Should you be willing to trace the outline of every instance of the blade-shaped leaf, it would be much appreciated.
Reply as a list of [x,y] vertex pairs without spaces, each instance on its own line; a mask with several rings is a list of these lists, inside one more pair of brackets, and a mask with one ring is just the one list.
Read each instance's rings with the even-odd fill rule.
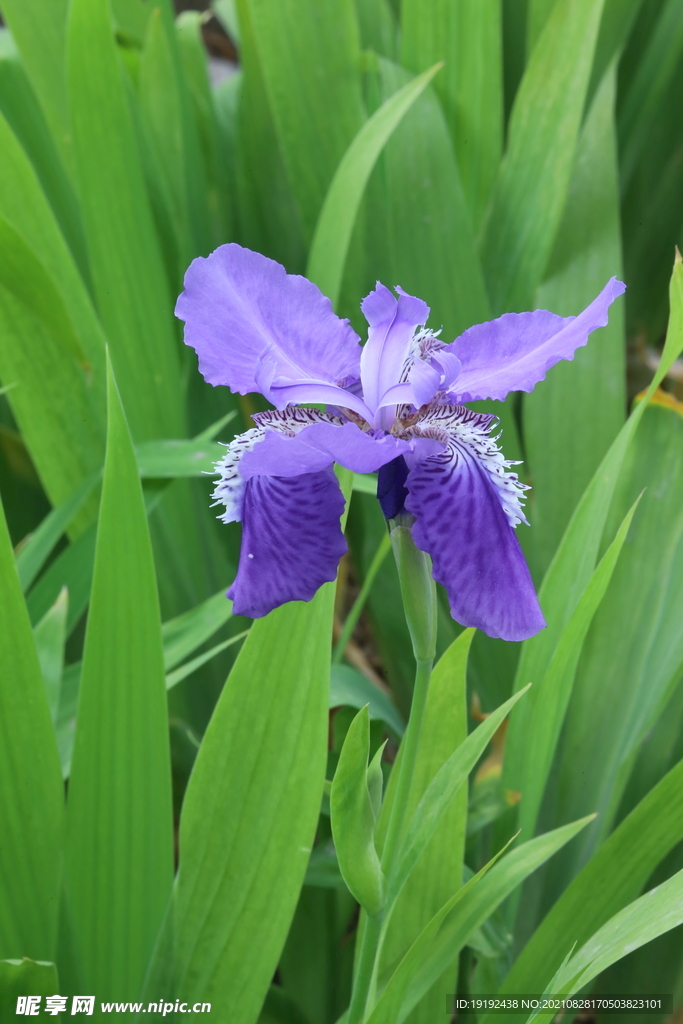
[[[0,378],[18,384],[8,392],[8,399],[50,499],[56,506],[70,498],[73,491],[101,465],[103,453],[103,433],[98,407],[98,395],[88,380],[87,358],[66,306],[46,269],[9,220],[0,215],[0,245],[3,255],[0,277],[0,317],[3,323],[0,345]],[[82,528],[94,517],[96,502],[92,497],[74,524]]]
[[210,637],[232,617],[232,602],[227,599],[223,590],[199,605],[177,617],[164,623],[162,627],[162,636],[164,648],[164,664],[167,671],[177,665]]
[[558,227],[569,181],[604,0],[557,0],[533,50],[516,96],[508,131],[508,144],[485,225],[482,252],[494,313],[531,308],[534,293],[543,273]]
[[31,585],[60,538],[84,503],[100,478],[98,473],[85,480],[72,496],[46,516],[41,524],[22,546],[16,557],[16,566],[22,588],[25,592]]
[[374,839],[376,816],[368,785],[368,759],[370,739],[368,708],[364,707],[355,717],[346,735],[330,791],[330,817],[340,870],[350,891],[368,913],[375,914],[382,910],[385,897],[385,881],[375,847]]
[[[626,403],[625,388],[623,302],[617,302],[610,311],[609,324],[595,333],[571,361],[562,361],[523,400],[525,454],[534,484],[530,514],[532,528],[529,539],[535,576],[542,578],[561,539],[572,512],[600,462],[624,422]],[[619,213],[619,194],[614,113],[616,69],[612,67],[601,84],[580,134],[566,205],[545,278],[537,292],[535,305],[564,316],[575,315],[592,301],[601,284],[615,274],[620,276],[622,264]]]
[[317,223],[308,260],[307,275],[336,306],[338,300],[346,258],[356,217],[367,182],[380,153],[394,130],[442,65],[435,65],[388,98],[359,131],[340,162],[325,198]]
[[[255,622],[229,676],[197,756],[183,806],[180,831],[180,870],[176,891],[175,927],[177,956],[176,987],[184,996],[213,1002],[226,1019],[248,1021],[256,1017],[276,968],[306,869],[318,817],[324,779],[328,728],[328,681],[334,589],[328,583],[310,603],[291,602]],[[350,493],[351,473],[343,473],[344,487]],[[269,918],[268,931],[263,930],[264,914]]]
[[60,690],[64,663],[64,651],[66,636],[66,625],[68,605],[68,591],[64,587],[56,602],[34,630],[34,639],[46,690],[51,717],[54,723],[58,711]]
[[65,153],[69,152],[69,120],[64,57],[68,0],[3,0],[3,14],[19,47],[34,89],[39,98],[55,139]]
[[381,690],[364,675],[347,665],[333,664],[331,670],[330,707],[346,706],[360,709],[367,705],[371,721],[378,719],[388,724],[399,738],[405,730],[405,722],[389,696]]
[[464,190],[475,226],[479,224],[497,174],[502,151],[503,131],[502,33],[500,0],[481,0],[477,3],[444,3],[439,0],[404,0],[401,6],[402,46],[402,64],[418,72],[439,60],[445,61],[445,69],[435,82],[435,89],[441,100],[457,157]]
[[[670,286],[671,317],[660,365],[643,401],[636,406],[599,466],[574,513],[540,589],[539,597],[548,625],[539,635],[524,643],[515,681],[516,688],[528,680],[543,678],[565,624],[570,618],[593,571],[613,494],[632,437],[654,392],[683,348],[683,263],[677,255]],[[526,716],[532,714],[533,697],[521,705],[512,719],[506,745],[505,776],[507,788],[518,789],[525,752],[522,740],[526,726]]]
[[147,518],[132,443],[111,370],[108,385],[108,437],[93,579],[79,695],[78,718],[69,791],[66,859],[68,892],[75,936],[81,949],[84,981],[106,998],[129,999],[137,996],[171,890],[173,857],[170,757],[159,607]]
[[69,607],[67,621],[67,633],[71,632],[85,610],[90,596],[96,535],[95,524],[93,524],[59,555],[37,582],[27,597],[27,605],[32,623],[40,621],[54,603],[63,587],[67,587],[69,594]]
[[524,837],[533,836],[543,795],[571,695],[578,663],[589,627],[608,587],[638,503],[638,498],[627,514],[610,546],[596,568],[578,604],[561,637],[546,673],[540,685],[525,742],[526,754],[519,823]]
[[573,993],[583,988],[601,972],[627,954],[683,922],[683,869],[659,886],[651,890],[623,909],[594,934],[591,939],[567,961],[554,980],[558,993]]
[[184,434],[178,356],[171,314],[171,301],[142,178],[139,155],[111,23],[108,0],[75,0],[70,4],[67,49],[67,76],[74,145],[80,195],[96,296],[111,348],[112,358],[136,440],[158,437],[176,437]]
[[249,22],[252,30],[268,100],[292,190],[297,200],[307,234],[311,237],[332,178],[343,156],[365,119],[360,86],[360,56],[358,32],[353,0],[340,0],[333,6],[320,5],[316,0],[283,0],[275,6],[268,0],[237,0],[243,37],[245,21]]
[[492,867],[483,877],[474,876],[460,899],[454,900],[454,907],[444,918],[427,954],[422,956],[411,977],[397,1018],[378,1018],[375,1024],[402,1024],[410,1011],[449,965],[459,950],[466,944],[469,937],[521,883],[581,831],[592,818],[592,816],[536,838],[518,847]]
[[[558,969],[573,942],[583,944],[615,914],[637,896],[660,861],[683,837],[683,805],[679,799],[683,781],[683,762],[679,762],[647,795],[613,832],[555,903],[523,950],[499,989],[501,994],[520,992],[541,992]],[[488,1024],[497,1018],[485,1018]],[[514,1016],[503,1020],[514,1021]]]
[[[407,882],[392,911],[391,922],[383,943],[380,975],[390,965],[398,962],[433,916],[463,883],[463,861],[468,792],[463,785],[442,818],[419,862]],[[466,677],[469,652],[475,630],[466,630],[445,651],[432,671],[421,730],[420,740],[406,816],[408,821],[434,776],[467,736]],[[442,1010],[446,996],[453,991],[456,975],[455,964],[451,966],[421,1003],[417,1013],[427,1020],[433,1020]]]
[[0,903],[0,958],[54,958],[61,877],[61,858],[63,819],[63,791],[57,751],[43,679],[17,574],[3,510],[0,504],[0,720],[0,776],[2,791],[0,803],[0,873],[5,882],[3,899]]
[[217,443],[212,443],[212,438],[235,417],[236,412],[230,412],[215,424],[195,438],[187,440],[166,439],[142,442],[136,445],[136,455],[141,477],[157,479],[214,474],[213,465],[224,453]]
[[490,714],[482,724],[468,736],[442,766],[427,787],[403,835],[396,869],[389,879],[390,898],[395,898],[426,848],[443,815],[481,756],[496,730],[517,702],[526,692],[527,686]]

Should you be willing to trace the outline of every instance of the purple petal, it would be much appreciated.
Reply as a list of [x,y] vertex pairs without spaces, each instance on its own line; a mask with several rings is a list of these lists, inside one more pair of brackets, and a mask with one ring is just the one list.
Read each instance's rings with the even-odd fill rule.
[[272,384],[311,380],[333,383],[359,377],[360,346],[358,337],[348,323],[334,315],[331,303],[312,282],[298,275],[288,275],[281,264],[233,243],[218,247],[208,258],[196,258],[185,274],[185,288],[176,305],[176,315],[185,322],[185,343],[197,350],[200,371],[208,382],[214,385],[225,385],[242,394],[259,390],[256,378],[261,362],[268,362],[267,374]]
[[416,359],[410,371],[408,380],[413,389],[415,407],[418,408],[430,402],[439,388],[441,381],[441,373],[427,361],[420,359]]
[[351,409],[364,419],[371,421],[373,415],[362,400],[347,389],[330,384],[309,382],[280,386],[271,386],[269,391],[262,390],[279,410],[283,410],[289,405],[304,403],[327,404],[342,409]]
[[385,392],[400,381],[402,368],[408,355],[411,340],[416,327],[425,324],[429,314],[429,307],[421,300],[411,296],[397,288],[399,295],[398,301],[387,288],[378,282],[376,289],[363,300],[361,308],[369,324],[368,340],[362,351],[361,360],[361,374],[364,401],[373,412],[378,409]]
[[422,461],[409,473],[406,484],[409,493],[404,506],[417,518],[411,532],[417,546],[432,556],[434,578],[447,589],[452,616],[463,625],[477,627],[492,637],[520,641],[536,634],[545,624],[536,596],[530,574],[518,541],[487,468],[466,443],[454,438],[445,451]]
[[244,480],[261,474],[288,477],[319,470],[335,461],[355,472],[364,473],[373,472],[403,453],[411,451],[421,441],[400,439],[390,435],[377,438],[361,430],[353,422],[342,425],[320,422],[300,430],[295,437],[289,437],[272,430],[267,430],[264,439],[243,455],[240,464],[240,472]]
[[586,344],[588,336],[592,331],[607,324],[609,305],[625,291],[625,285],[613,277],[593,302],[576,317],[563,318],[544,310],[518,314],[509,312],[496,320],[471,327],[449,347],[462,361],[462,369],[449,399],[457,403],[489,398],[503,400],[511,390],[531,391],[545,376],[548,369],[561,359],[572,359],[576,349]]
[[289,478],[255,476],[247,482],[243,505],[243,531],[238,574],[226,595],[233,600],[233,613],[259,618],[288,601],[311,599],[322,584],[335,579],[339,559],[348,549],[339,523],[345,502],[333,470],[329,468],[322,471]]

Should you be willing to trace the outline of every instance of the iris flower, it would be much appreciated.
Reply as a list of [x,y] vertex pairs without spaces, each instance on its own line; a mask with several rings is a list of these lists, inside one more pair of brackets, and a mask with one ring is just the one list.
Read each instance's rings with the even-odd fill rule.
[[515,529],[526,521],[522,506],[525,489],[496,444],[496,417],[469,409],[462,403],[484,399],[502,400],[512,390],[530,391],[559,359],[570,359],[592,331],[606,324],[608,306],[625,288],[615,277],[579,316],[564,318],[544,310],[507,315],[470,328],[449,345],[425,326],[430,311],[425,302],[396,288],[396,294],[380,283],[360,304],[370,329],[364,347],[348,322],[336,316],[330,302],[310,280],[287,273],[279,263],[235,244],[227,244],[189,266],[175,313],[185,324],[185,343],[197,351],[200,372],[211,385],[223,385],[240,394],[260,392],[276,409],[252,416],[256,426],[233,439],[215,469],[220,475],[213,497],[225,510],[219,519],[242,522],[242,542],[237,577],[228,592],[236,613],[259,618],[289,600],[310,600],[322,584],[335,578],[338,561],[348,548],[339,523],[345,502],[332,466],[336,462],[358,474],[378,471],[378,497],[385,517],[410,526],[415,545],[431,556],[434,579],[445,587],[454,620],[495,637],[518,641],[536,634],[545,624]]

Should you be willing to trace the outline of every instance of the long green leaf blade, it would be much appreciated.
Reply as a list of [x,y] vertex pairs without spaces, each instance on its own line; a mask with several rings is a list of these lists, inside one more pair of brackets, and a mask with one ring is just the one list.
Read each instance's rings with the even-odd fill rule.
[[0,874],[3,879],[3,898],[0,902],[0,958],[54,959],[61,874],[63,815],[63,792],[57,751],[44,684],[16,569],[3,509],[0,504],[0,711],[0,777],[2,789],[0,804]]
[[139,155],[113,33],[108,0],[74,0],[70,7],[67,52],[68,85],[79,190],[97,300],[111,348],[112,358],[135,440],[184,435],[178,357],[171,315],[171,300],[142,177]]
[[132,443],[111,370],[108,385],[108,438],[91,601],[87,627],[69,793],[66,861],[68,892],[75,933],[81,951],[84,981],[105,998],[131,999],[137,996],[171,890],[173,853],[169,744],[159,605],[145,508]]
[[544,678],[539,687],[526,740],[526,758],[519,823],[524,837],[533,836],[543,795],[571,695],[577,665],[589,627],[608,587],[632,521],[639,499],[637,499],[622,523],[617,534],[593,574],[558,644]]
[[[683,837],[683,805],[679,799],[683,781],[683,762],[678,762],[614,831],[556,902],[523,950],[499,989],[500,994],[543,991],[547,982],[555,974],[573,943],[583,944],[614,915],[638,895],[658,864]],[[516,1018],[503,1016],[504,1024],[511,1024]],[[486,1024],[500,1018],[485,1017]]]
[[360,129],[341,161],[329,188],[319,216],[309,255],[307,275],[336,306],[338,300],[346,258],[356,217],[366,185],[375,164],[385,144],[403,117],[437,72],[441,65],[437,65],[418,76],[389,98]]
[[[610,505],[621,469],[632,437],[640,422],[648,402],[683,348],[683,263],[677,255],[670,286],[671,315],[661,362],[643,401],[637,405],[600,464],[574,513],[540,589],[539,598],[549,626],[535,637],[524,643],[514,686],[543,677],[565,625],[571,616],[593,571]],[[505,774],[507,788],[518,789],[524,758],[524,747],[521,738],[526,727],[524,705],[520,705],[512,719],[506,747]]]
[[[227,1020],[246,1023],[255,1020],[269,986],[286,937],[311,850],[324,783],[328,726],[328,689],[334,588],[327,583],[309,603],[290,602],[254,623],[226,683],[197,756],[183,806],[180,830],[180,868],[175,897],[176,988],[184,997],[213,1001]],[[345,491],[350,494],[351,474],[342,470]],[[263,920],[267,916],[270,927],[264,933]]]
[[482,245],[482,254],[494,312],[529,309],[536,289],[543,273],[561,216],[571,171],[604,0],[557,0],[533,51],[516,97],[508,132],[508,145],[487,218]]

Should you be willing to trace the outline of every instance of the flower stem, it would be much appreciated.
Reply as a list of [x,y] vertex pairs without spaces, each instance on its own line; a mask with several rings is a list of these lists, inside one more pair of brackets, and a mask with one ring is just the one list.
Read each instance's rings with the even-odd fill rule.
[[[398,773],[381,860],[385,878],[390,879],[400,846],[401,832],[405,822],[418,750],[421,730],[436,645],[436,590],[431,574],[431,564],[428,556],[415,547],[409,528],[398,526],[392,530],[391,538],[398,570],[404,609],[417,665],[414,690],[409,721],[401,746],[400,757],[395,767]],[[385,912],[366,918],[359,952],[352,996],[346,1024],[362,1024],[370,1007],[377,978],[378,961],[386,922]]]

